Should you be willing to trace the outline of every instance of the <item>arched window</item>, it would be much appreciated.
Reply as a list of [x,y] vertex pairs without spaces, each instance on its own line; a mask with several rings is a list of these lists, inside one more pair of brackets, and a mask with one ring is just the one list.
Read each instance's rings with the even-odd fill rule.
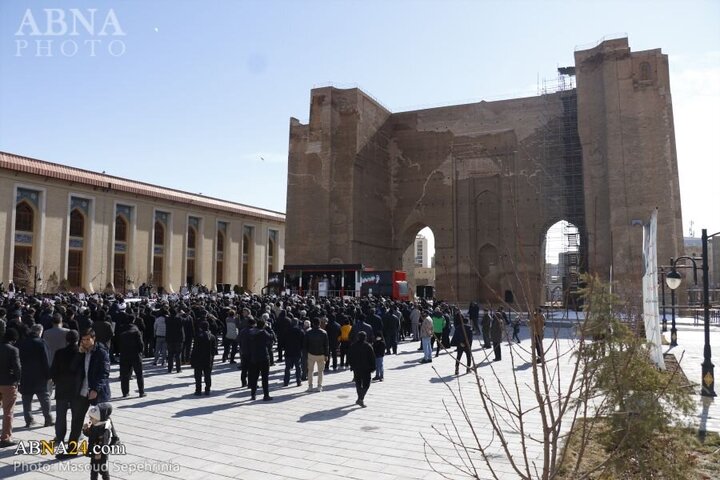
[[19,203],[16,207],[15,230],[25,232],[32,232],[34,229],[34,210],[28,203],[23,201]]
[[127,222],[122,215],[117,215],[115,223],[115,241],[122,242],[127,242],[127,233],[128,231]]
[[223,252],[224,250],[224,245],[225,241],[223,233],[219,231],[217,237],[217,251],[219,252]]
[[652,73],[650,64],[647,62],[642,62],[640,65],[640,80],[644,81],[651,80],[652,78]]
[[81,239],[84,237],[85,229],[85,217],[79,209],[73,209],[70,214],[70,220],[69,231],[70,239],[68,255],[68,272],[67,279],[72,287],[81,287],[83,283],[84,247],[84,243]]
[[187,247],[188,249],[192,249],[196,248],[196,234],[195,230],[196,229],[191,226],[188,227],[187,238]]
[[120,289],[124,293],[126,292],[127,274],[126,255],[127,251],[128,223],[123,215],[117,215],[115,222],[115,247],[113,266],[113,283],[116,289]]
[[70,230],[69,232],[71,237],[84,237],[85,225],[85,219],[83,214],[77,209],[73,209],[70,215]]
[[216,283],[224,283],[224,262],[223,264],[224,256],[224,252],[225,236],[222,231],[217,231],[217,246],[216,269]]
[[249,261],[250,253],[250,249],[251,239],[248,233],[243,234],[242,253],[242,286],[249,289],[250,267]]
[[154,245],[158,245],[161,246],[165,244],[165,229],[163,225],[160,221],[156,221],[154,227]]
[[195,226],[189,224],[187,232],[187,240],[186,263],[186,284],[189,287],[195,284],[196,269],[195,264],[196,253],[197,233]]

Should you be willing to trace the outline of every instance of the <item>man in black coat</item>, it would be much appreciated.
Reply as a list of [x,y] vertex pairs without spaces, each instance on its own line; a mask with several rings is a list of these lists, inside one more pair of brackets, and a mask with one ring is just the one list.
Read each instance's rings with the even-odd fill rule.
[[[340,325],[337,323],[335,315],[331,315],[325,328],[329,342],[329,352],[332,359],[332,367],[333,371],[337,370],[337,354],[339,343],[340,329]],[[325,370],[329,371],[330,362],[328,361],[325,366]]]
[[305,332],[299,327],[296,319],[292,319],[284,334],[285,362],[284,385],[288,387],[290,379],[291,368],[295,368],[296,383],[298,387],[301,385],[302,370],[301,366],[302,352],[304,341]]
[[18,338],[18,334],[13,328],[5,332],[3,344],[0,344],[0,399],[3,411],[2,432],[0,436],[0,448],[10,447],[18,444],[12,439],[12,430],[14,407],[17,397],[17,386],[21,376],[21,368],[19,352],[14,345]]
[[470,303],[468,311],[468,315],[471,321],[473,329],[475,333],[479,333],[480,330],[479,321],[480,308],[478,303],[474,301]]
[[20,392],[22,396],[23,411],[27,429],[36,424],[31,414],[33,396],[37,396],[40,403],[46,427],[54,425],[50,412],[50,401],[48,387],[48,382],[50,375],[46,343],[41,338],[43,330],[42,325],[36,324],[30,328],[29,337],[22,341],[19,348],[21,365],[23,366],[20,384]]
[[372,346],[367,341],[367,336],[365,331],[361,331],[357,334],[355,343],[350,348],[350,363],[353,370],[358,398],[356,404],[365,408],[364,398],[371,384],[371,375],[376,367],[375,354]]
[[255,401],[258,378],[262,376],[262,385],[264,396],[262,401],[269,401],[273,399],[269,394],[269,372],[270,360],[268,354],[268,346],[271,346],[273,341],[272,335],[265,329],[265,323],[262,318],[257,321],[256,327],[250,330],[249,335],[250,362],[249,377],[249,384],[251,392],[251,399]]
[[483,315],[481,325],[482,329],[483,345],[483,349],[491,348],[491,336],[490,332],[491,328],[492,320],[490,313],[490,308],[491,307],[487,306]]
[[129,383],[132,372],[134,371],[137,381],[139,396],[145,397],[142,358],[144,347],[142,336],[139,329],[135,323],[131,323],[122,333],[119,333],[117,343],[120,356],[120,373],[121,389],[123,397],[127,397],[129,393]]
[[190,364],[194,370],[195,386],[195,396],[201,395],[202,379],[204,376],[205,386],[205,395],[209,395],[211,387],[211,375],[214,357],[215,352],[217,348],[215,336],[209,332],[209,325],[207,321],[202,321],[199,325],[199,330],[197,335],[194,340],[192,351],[190,357]]
[[505,322],[503,317],[502,312],[496,311],[492,318],[492,322],[490,328],[490,338],[491,336],[494,352],[494,361],[501,361],[501,345],[504,329]]
[[66,417],[68,409],[73,412],[73,405],[77,405],[82,378],[82,374],[79,368],[81,363],[77,360],[80,356],[78,345],[79,335],[76,330],[69,330],[66,334],[67,346],[59,350],[55,354],[51,368],[51,377],[55,385],[56,414],[55,437],[55,442],[63,442],[67,429],[67,421]]
[[395,305],[388,309],[383,317],[383,334],[386,344],[386,354],[391,354],[389,353],[397,354],[398,340],[399,333],[401,326],[400,316]]
[[172,314],[166,318],[166,338],[168,354],[168,374],[172,371],[175,362],[177,374],[181,372],[181,356],[183,348],[184,338],[184,329],[182,321],[180,317],[174,314]]
[[241,328],[238,334],[238,343],[240,347],[240,351],[241,363],[240,367],[241,371],[241,386],[243,387],[247,386],[248,377],[251,361],[250,348],[250,331],[255,328],[256,322],[254,318],[250,318],[245,321],[245,326]]

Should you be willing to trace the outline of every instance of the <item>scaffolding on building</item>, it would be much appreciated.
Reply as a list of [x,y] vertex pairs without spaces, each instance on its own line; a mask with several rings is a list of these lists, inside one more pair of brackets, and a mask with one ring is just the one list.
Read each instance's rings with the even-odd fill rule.
[[[582,158],[582,149],[578,133],[577,110],[577,92],[575,88],[575,67],[558,68],[558,77],[551,81],[544,80],[541,93],[544,100],[542,140],[540,164],[546,169],[541,186],[549,218],[558,218],[561,222],[548,229],[545,241],[547,255],[544,274],[546,295],[546,301],[551,305],[567,307],[578,307],[577,294],[580,284],[580,274],[587,269],[587,246],[585,230],[585,209]],[[558,100],[562,110],[558,116]]]

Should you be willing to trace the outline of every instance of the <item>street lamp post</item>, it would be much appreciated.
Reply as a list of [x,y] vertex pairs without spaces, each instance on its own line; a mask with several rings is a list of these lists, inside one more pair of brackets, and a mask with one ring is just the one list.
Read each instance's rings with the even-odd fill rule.
[[675,302],[675,290],[671,288],[671,321],[672,319],[671,328],[671,342],[670,346],[673,347],[677,346],[677,332],[676,325]]
[[[704,360],[702,364],[701,381],[702,388],[701,395],[708,397],[715,397],[716,395],[714,388],[714,366],[711,360],[710,331],[709,327],[710,321],[709,288],[708,239],[720,235],[720,231],[709,236],[706,229],[702,229],[702,253],[703,293],[704,327]],[[695,284],[697,285],[697,266],[695,258],[684,256],[674,260],[671,257],[671,263],[672,271],[666,275],[666,280],[669,288],[673,291],[678,288],[681,282],[681,275],[676,271],[677,262],[682,259],[688,259],[693,262],[693,267]]]
[[710,321],[709,288],[708,239],[720,234],[720,231],[708,236],[707,229],[702,229],[702,257],[703,263],[702,267],[703,277],[703,299],[704,321],[704,360],[702,366],[702,388],[701,395],[708,397],[715,397],[716,395],[714,388],[714,366],[711,360],[710,331],[709,327]]
[[667,323],[665,305],[665,272],[663,267],[660,267],[660,282],[661,286],[662,304],[662,332],[667,332]]

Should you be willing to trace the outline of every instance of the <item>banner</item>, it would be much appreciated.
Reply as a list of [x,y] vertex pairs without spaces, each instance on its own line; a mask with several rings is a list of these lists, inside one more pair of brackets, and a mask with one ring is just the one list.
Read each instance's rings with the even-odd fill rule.
[[643,312],[646,338],[650,344],[650,352],[651,358],[661,370],[665,370],[662,348],[661,329],[659,312],[657,262],[657,208],[652,213],[649,224],[643,225],[643,255],[644,263],[643,286]]

